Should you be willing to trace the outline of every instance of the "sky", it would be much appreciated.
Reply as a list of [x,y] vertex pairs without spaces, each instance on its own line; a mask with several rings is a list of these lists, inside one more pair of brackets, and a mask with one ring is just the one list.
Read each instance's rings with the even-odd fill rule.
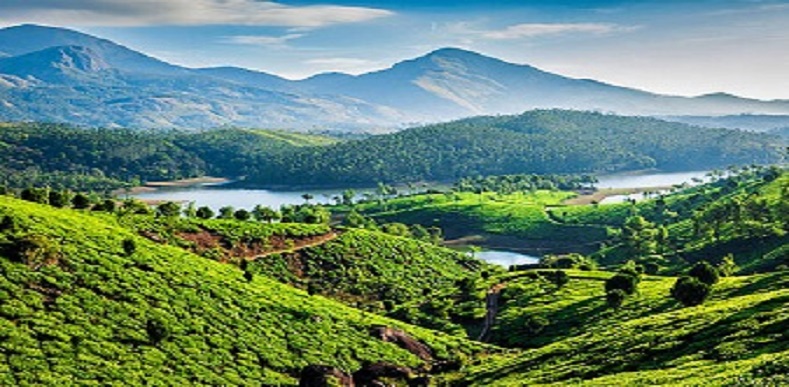
[[109,39],[168,62],[191,67],[238,66],[297,79],[323,72],[335,71],[356,74],[387,68],[400,61],[417,57],[442,47],[460,47],[515,63],[522,63],[567,76],[592,79],[664,94],[689,96],[720,92],[761,99],[789,99],[789,1],[730,0],[664,1],[644,0],[567,0],[545,1],[517,0],[421,1],[327,0],[321,1],[203,0],[0,0],[0,26],[33,23],[72,28]]

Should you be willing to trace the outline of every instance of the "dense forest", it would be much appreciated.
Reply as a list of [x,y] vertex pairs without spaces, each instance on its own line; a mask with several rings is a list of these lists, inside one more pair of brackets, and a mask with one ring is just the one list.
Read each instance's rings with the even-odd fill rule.
[[300,147],[328,144],[334,141],[323,137],[273,131],[234,129],[221,129],[199,132],[145,131],[126,129],[88,129],[56,124],[21,123],[0,125],[0,185],[18,188],[30,186],[48,186],[59,189],[66,188],[81,191],[107,191],[151,181],[169,180],[210,175],[231,177],[242,176],[257,167],[252,160],[263,159]]
[[269,184],[317,185],[369,184],[379,182],[451,181],[464,177],[532,173],[591,173],[654,168],[665,170],[709,169],[733,164],[770,163],[780,158],[780,140],[775,137],[733,130],[700,128],[643,117],[625,117],[596,113],[555,110],[529,112],[514,116],[479,117],[406,130],[401,132],[288,153],[260,162],[266,167],[249,176],[248,183]]

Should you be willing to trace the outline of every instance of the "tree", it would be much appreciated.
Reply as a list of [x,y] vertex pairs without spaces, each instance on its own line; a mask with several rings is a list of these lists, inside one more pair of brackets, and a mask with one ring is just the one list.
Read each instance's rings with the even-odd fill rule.
[[315,197],[312,194],[306,193],[300,196],[305,200],[306,205],[307,204],[309,204],[310,200],[311,200]]
[[114,213],[116,209],[117,205],[114,199],[105,199],[99,204],[97,206],[96,210],[102,211],[110,213]]
[[181,206],[174,202],[169,201],[164,203],[163,203],[158,206],[156,211],[159,216],[170,218],[174,218],[179,216],[181,212]]
[[219,213],[218,218],[223,219],[233,219],[235,211],[234,207],[230,206],[224,206],[219,209]]
[[636,290],[638,282],[638,278],[633,275],[625,273],[619,273],[608,279],[605,283],[605,289],[607,293],[613,290],[621,290],[627,294],[633,294]]
[[195,218],[197,214],[197,210],[196,205],[194,201],[190,201],[187,205],[185,209],[183,211],[184,216],[187,218]]
[[350,206],[354,204],[354,199],[356,194],[354,190],[350,189],[347,189],[342,192],[342,204]]
[[277,211],[269,207],[261,205],[256,205],[253,210],[252,213],[256,220],[260,221],[264,221],[268,223],[272,223],[272,222],[281,218],[281,214]]
[[348,227],[359,228],[365,228],[367,223],[367,219],[363,215],[359,214],[356,210],[351,210],[345,217],[342,224]]
[[679,278],[678,278],[671,290],[671,296],[686,306],[693,306],[702,304],[709,295],[711,291],[710,285],[700,281],[697,278],[689,276],[684,276]]
[[68,191],[59,191],[53,190],[49,192],[49,205],[60,208],[65,207],[71,204],[71,193]]
[[36,188],[30,187],[22,190],[20,194],[20,198],[27,201],[43,204],[49,204],[49,189],[45,188]]
[[710,286],[713,285],[719,281],[719,274],[717,269],[706,261],[701,261],[696,264],[688,273],[689,276],[694,277],[700,281]]
[[72,199],[72,206],[76,209],[86,209],[90,207],[91,203],[91,201],[89,197],[84,194],[80,193],[77,193]]
[[659,235],[659,231],[652,222],[648,222],[643,216],[632,216],[627,219],[622,229],[622,234],[623,241],[629,252],[633,255],[639,257],[646,256],[657,252],[657,242]]
[[733,275],[740,269],[734,260],[733,254],[727,254],[717,268],[720,275],[726,277]]
[[215,215],[214,211],[209,207],[205,206],[200,206],[196,211],[196,216],[201,219],[210,219],[214,217]]
[[235,219],[243,221],[249,220],[251,217],[251,213],[245,209],[238,209],[240,210],[235,211],[233,215]]

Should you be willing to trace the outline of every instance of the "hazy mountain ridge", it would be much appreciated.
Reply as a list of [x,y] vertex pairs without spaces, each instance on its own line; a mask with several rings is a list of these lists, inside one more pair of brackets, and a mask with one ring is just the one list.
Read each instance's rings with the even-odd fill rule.
[[789,114],[789,101],[759,101],[719,93],[693,98],[666,96],[585,79],[574,79],[547,72],[528,65],[509,63],[473,52],[452,48],[439,49],[421,57],[400,62],[387,69],[356,76],[339,73],[327,73],[296,81],[263,72],[233,67],[194,69],[173,65],[103,39],[61,28],[24,25],[0,29],[0,54],[0,120],[58,121],[89,126],[121,126],[147,128],[204,128],[226,125],[289,128],[329,127],[333,129],[396,128],[415,123],[427,123],[478,115],[519,113],[526,110],[548,108],[603,111],[626,115],[672,115],[716,116],[748,113],[778,115]]

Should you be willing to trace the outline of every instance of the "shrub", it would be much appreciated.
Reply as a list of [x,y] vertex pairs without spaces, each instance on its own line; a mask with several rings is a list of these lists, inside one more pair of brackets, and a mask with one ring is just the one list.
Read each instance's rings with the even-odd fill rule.
[[688,273],[692,277],[694,277],[700,281],[708,285],[713,285],[719,281],[719,275],[718,270],[706,261],[701,261],[696,264]]
[[605,289],[607,293],[613,290],[620,290],[627,294],[633,294],[637,287],[638,282],[638,277],[627,273],[619,273],[614,276],[608,279],[605,284]]
[[627,295],[623,290],[619,289],[613,289],[606,292],[606,299],[609,306],[613,308],[619,308],[623,303]]
[[709,295],[711,291],[711,286],[699,280],[695,277],[687,276],[678,278],[671,290],[671,296],[686,306],[700,305]]

